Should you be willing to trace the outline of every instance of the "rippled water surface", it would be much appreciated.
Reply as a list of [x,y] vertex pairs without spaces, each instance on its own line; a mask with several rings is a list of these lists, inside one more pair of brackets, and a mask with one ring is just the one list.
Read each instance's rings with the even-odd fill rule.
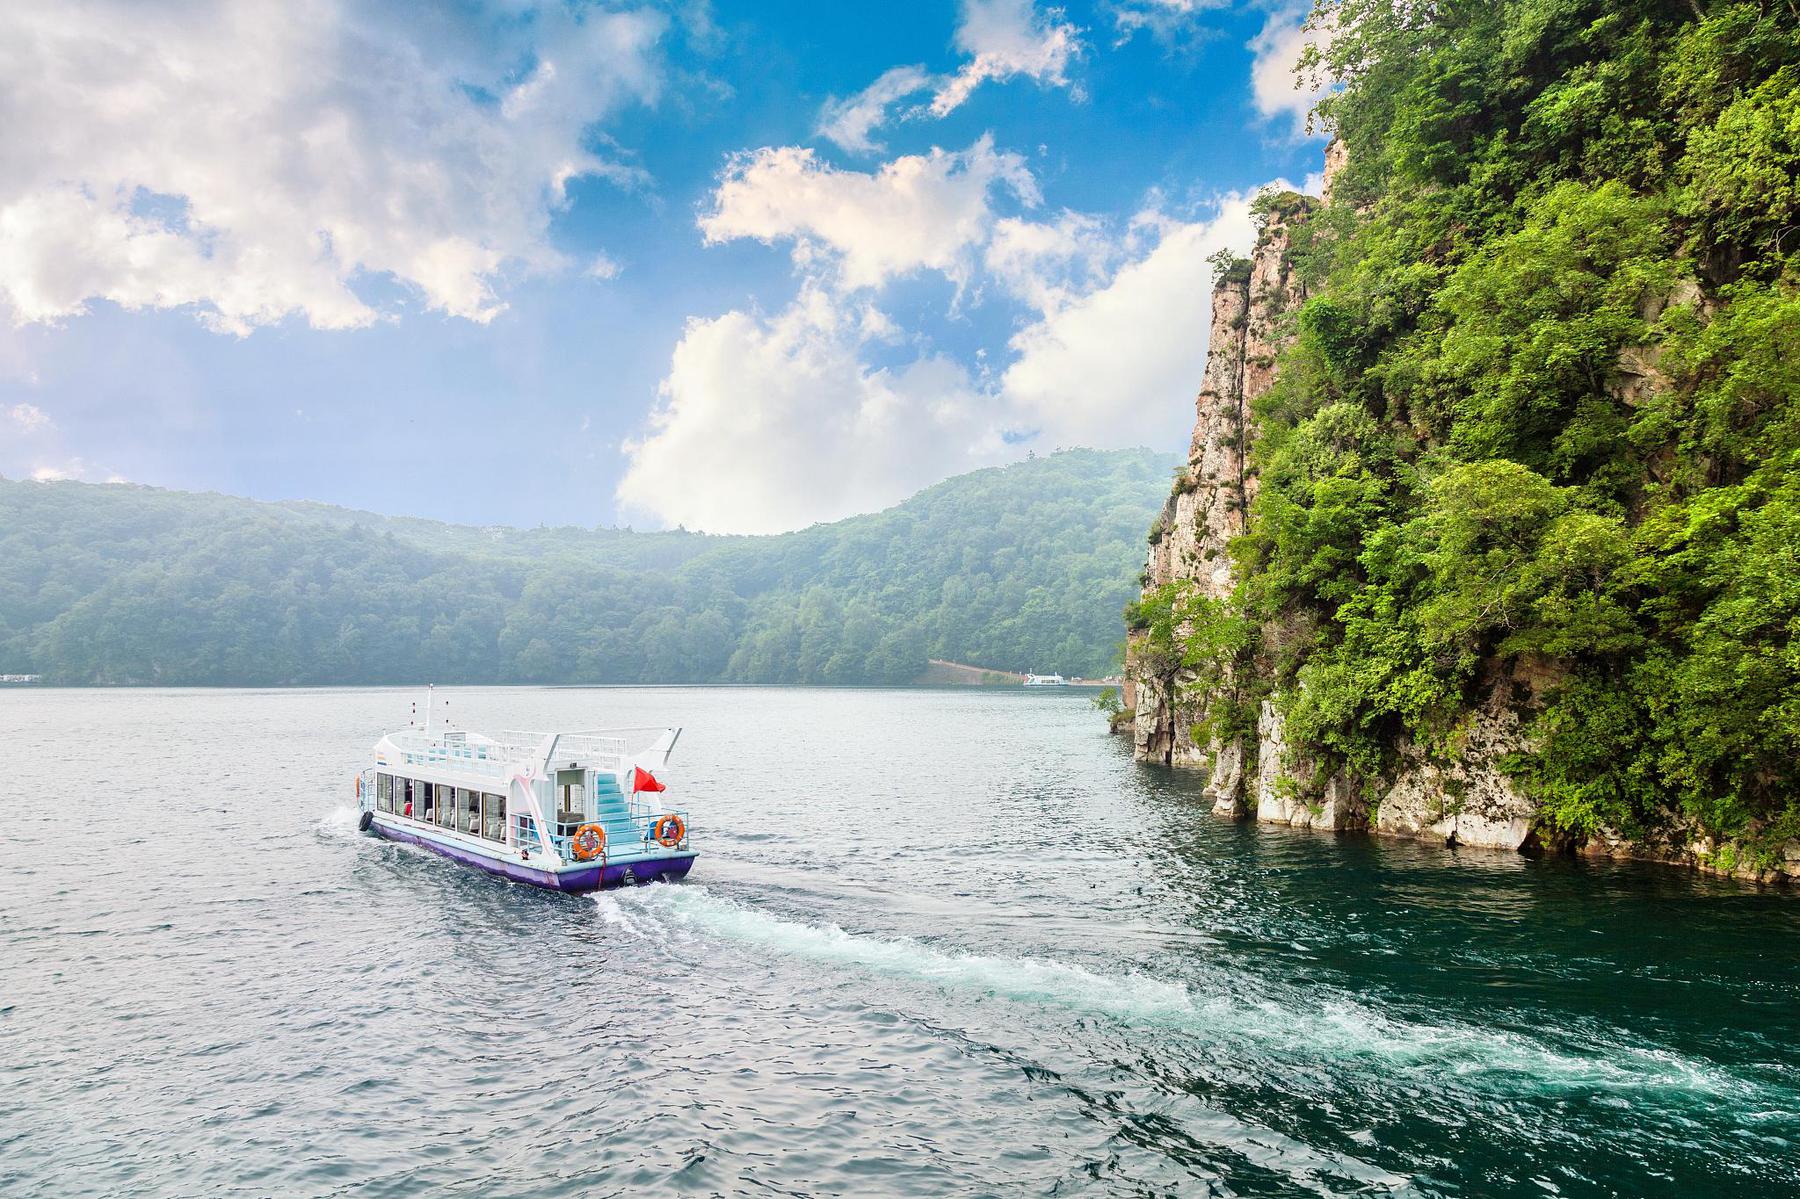
[[377,735],[405,721],[410,692],[0,691],[0,1195],[613,1195],[617,1194],[1778,1195],[1800,1192],[1800,899],[1641,867],[1605,867],[1222,824],[1210,817],[1192,778],[1134,765],[1078,693],[741,689],[450,691],[452,714],[475,728],[675,723],[687,726],[666,779],[693,815],[700,860],[688,883],[585,898],[542,894],[355,832],[349,787]]

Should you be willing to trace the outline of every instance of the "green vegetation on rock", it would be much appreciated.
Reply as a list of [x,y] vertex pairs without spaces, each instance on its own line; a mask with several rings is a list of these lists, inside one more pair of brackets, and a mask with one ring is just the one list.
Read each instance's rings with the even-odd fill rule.
[[[1349,153],[1329,203],[1307,217],[1289,255],[1306,288],[1274,386],[1256,405],[1258,494],[1250,533],[1236,548],[1240,583],[1230,613],[1197,621],[1209,644],[1183,652],[1190,667],[1216,657],[1220,628],[1256,630],[1259,686],[1285,711],[1288,745],[1370,784],[1390,771],[1406,742],[1451,754],[1492,673],[1523,670],[1539,684],[1527,751],[1508,764],[1556,829],[1655,837],[1675,827],[1766,846],[1800,831],[1800,274],[1800,13],[1793,5],[1536,0],[1445,6],[1386,0],[1337,0],[1314,16],[1336,30],[1318,62],[1345,85],[1320,110]],[[1153,633],[1170,619],[1152,600],[1127,615]]]
[[301,504],[273,504],[136,487],[0,481],[0,670],[39,673],[55,683],[156,684],[765,682],[900,683],[917,679],[932,656],[1004,669],[1101,675],[1114,663],[1118,609],[1132,593],[1143,528],[1167,489],[1168,458],[1145,451],[1072,451],[949,479],[890,510],[770,538],[576,529],[478,529]]

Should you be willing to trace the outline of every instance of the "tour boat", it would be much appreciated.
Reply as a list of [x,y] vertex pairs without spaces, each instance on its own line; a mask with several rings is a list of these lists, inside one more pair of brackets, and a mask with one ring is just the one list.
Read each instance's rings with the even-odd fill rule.
[[1042,675],[1036,674],[1027,674],[1024,679],[1023,686],[1030,687],[1069,686],[1071,681],[1059,674]]
[[505,878],[560,891],[585,891],[683,878],[694,862],[686,813],[663,804],[664,787],[654,773],[664,767],[681,730],[677,728],[634,728],[541,733],[504,732],[489,736],[458,729],[433,730],[428,726],[389,733],[374,748],[374,762],[356,778],[360,830],[423,848]]

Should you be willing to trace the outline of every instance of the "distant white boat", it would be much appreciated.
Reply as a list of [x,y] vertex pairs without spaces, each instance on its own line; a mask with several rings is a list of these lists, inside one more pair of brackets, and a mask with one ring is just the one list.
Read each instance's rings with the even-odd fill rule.
[[1070,686],[1072,681],[1059,674],[1040,675],[1036,674],[1027,674],[1022,685],[1026,687],[1053,687]]

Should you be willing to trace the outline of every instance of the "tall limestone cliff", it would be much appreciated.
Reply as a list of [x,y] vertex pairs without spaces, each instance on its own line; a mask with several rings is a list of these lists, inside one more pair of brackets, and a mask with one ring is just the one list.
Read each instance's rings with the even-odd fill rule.
[[[1207,363],[1196,405],[1196,423],[1188,461],[1153,528],[1144,582],[1146,595],[1179,580],[1191,581],[1203,596],[1224,600],[1235,586],[1228,544],[1243,533],[1258,482],[1247,464],[1254,436],[1250,407],[1271,385],[1285,326],[1305,296],[1288,261],[1293,229],[1308,218],[1315,202],[1291,193],[1272,206],[1249,260],[1229,265],[1215,281]],[[1148,652],[1141,632],[1129,635],[1127,673],[1132,694],[1134,753],[1141,760],[1181,766],[1205,766],[1210,770],[1209,793],[1221,814],[1239,814],[1246,808],[1246,764],[1255,752],[1242,735],[1198,735],[1216,698],[1194,672]]]
[[1527,0],[1460,8],[1323,2],[1312,23],[1331,32],[1306,66],[1307,84],[1327,84],[1313,116],[1332,136],[1327,201],[1265,194],[1254,207],[1264,224],[1252,256],[1220,271],[1191,454],[1154,529],[1142,596],[1126,610],[1135,750],[1142,759],[1203,770],[1217,811],[1266,821],[1490,846],[1660,860],[1745,879],[1800,881],[1800,238],[1800,103],[1800,46],[1789,5],[1648,6],[1621,23],[1603,3],[1578,3],[1548,20]]
[[[1127,668],[1135,756],[1140,760],[1207,770],[1207,791],[1217,814],[1301,827],[1338,830],[1367,829],[1384,834],[1503,849],[1530,849],[1536,836],[1533,805],[1501,768],[1502,760],[1523,747],[1521,713],[1529,710],[1544,681],[1523,668],[1485,681],[1486,702],[1473,714],[1457,752],[1449,761],[1402,745],[1399,768],[1371,794],[1341,772],[1327,771],[1289,748],[1278,703],[1264,697],[1255,704],[1253,729],[1226,729],[1215,717],[1239,689],[1234,667],[1213,676],[1150,652],[1143,632],[1128,635]],[[1291,193],[1273,198],[1249,260],[1228,265],[1215,282],[1207,362],[1187,464],[1154,526],[1143,582],[1146,596],[1181,581],[1212,601],[1227,600],[1236,585],[1229,545],[1245,532],[1258,483],[1250,460],[1258,434],[1251,406],[1275,383],[1276,363],[1307,293],[1290,260],[1295,234],[1319,208],[1319,202]],[[1340,142],[1325,151],[1325,203],[1346,159]],[[1293,631],[1268,627],[1262,639],[1272,645]]]
[[[1800,878],[1800,841],[1787,841],[1772,865],[1732,866],[1732,851],[1674,813],[1651,835],[1626,836],[1603,827],[1578,836],[1554,830],[1509,766],[1531,749],[1530,723],[1567,675],[1563,663],[1531,654],[1487,658],[1470,687],[1468,709],[1450,742],[1421,747],[1401,734],[1378,777],[1353,778],[1347,769],[1314,762],[1288,737],[1282,713],[1302,690],[1291,672],[1282,678],[1276,663],[1284,648],[1303,646],[1313,630],[1301,616],[1256,624],[1238,652],[1208,657],[1188,652],[1197,641],[1194,612],[1243,619],[1232,546],[1250,530],[1258,491],[1256,402],[1276,383],[1277,361],[1295,337],[1308,289],[1293,260],[1298,237],[1321,211],[1321,202],[1289,193],[1265,198],[1263,225],[1250,257],[1223,265],[1213,288],[1208,355],[1188,459],[1151,531],[1141,609],[1160,601],[1169,629],[1158,639],[1146,620],[1128,627],[1126,675],[1134,753],[1138,760],[1203,770],[1216,815],[1301,827],[1349,830],[1504,850],[1533,851],[1546,842],[1584,854],[1656,860],[1749,878]],[[1641,405],[1670,384],[1657,368],[1655,347],[1626,346],[1609,387],[1624,403]],[[1689,305],[1709,320],[1715,308],[1685,283],[1657,303]],[[1346,159],[1340,142],[1326,151],[1326,198]]]

